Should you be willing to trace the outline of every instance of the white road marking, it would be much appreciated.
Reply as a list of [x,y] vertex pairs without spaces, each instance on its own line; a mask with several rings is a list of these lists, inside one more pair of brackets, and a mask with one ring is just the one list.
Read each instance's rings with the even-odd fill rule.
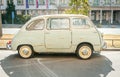
[[47,74],[48,72],[51,76],[52,74],[52,77],[58,77],[58,75],[57,75],[51,70],[42,63],[41,63],[39,59],[37,59],[37,61],[42,67],[41,66],[42,70],[41,68],[42,72],[45,72],[43,73],[47,75],[45,76],[51,77]]
[[0,64],[0,77],[9,77],[4,71],[1,66]]
[[75,58],[74,60],[72,59],[59,59],[57,60],[51,60],[43,62],[45,63],[51,63],[62,62],[71,61],[75,61]]
[[8,74],[12,75],[14,72],[12,71]]

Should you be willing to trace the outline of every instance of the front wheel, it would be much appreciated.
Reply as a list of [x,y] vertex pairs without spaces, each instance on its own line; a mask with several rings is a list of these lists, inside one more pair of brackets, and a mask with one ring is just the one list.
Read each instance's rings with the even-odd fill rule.
[[26,59],[32,57],[34,53],[33,52],[33,51],[32,47],[28,46],[20,46],[18,52],[20,56],[21,57]]
[[92,56],[93,50],[92,46],[88,44],[82,44],[77,48],[77,52],[76,53],[79,58],[84,59],[88,59]]

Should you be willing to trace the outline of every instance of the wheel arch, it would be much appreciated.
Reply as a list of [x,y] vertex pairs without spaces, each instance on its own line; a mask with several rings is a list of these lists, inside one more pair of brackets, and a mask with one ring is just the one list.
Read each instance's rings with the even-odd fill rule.
[[34,51],[34,49],[32,45],[30,44],[22,44],[17,46],[17,50],[20,50],[18,49],[22,46],[30,46],[33,51]]
[[94,51],[94,49],[93,44],[92,44],[88,42],[81,42],[83,43],[79,43],[76,48],[76,51],[74,52],[76,52],[79,46],[83,44],[86,44],[91,46],[93,51]]

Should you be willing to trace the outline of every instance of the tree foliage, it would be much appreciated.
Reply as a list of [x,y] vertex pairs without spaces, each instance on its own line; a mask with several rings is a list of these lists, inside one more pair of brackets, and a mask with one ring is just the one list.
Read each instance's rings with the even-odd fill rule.
[[7,3],[6,14],[2,14],[2,23],[5,24],[11,24],[12,22],[12,12],[14,12],[14,24],[24,24],[32,17],[29,15],[17,15],[16,13],[15,6],[13,0],[7,0]]
[[15,17],[16,15],[15,6],[13,2],[13,0],[7,0],[7,4],[6,13],[7,20],[10,24],[12,22],[11,18],[12,20],[12,12],[14,12]]
[[72,8],[69,9],[67,9],[66,8],[65,13],[70,14],[79,14],[88,15],[89,13],[90,7],[88,3],[88,0],[70,0],[69,6]]

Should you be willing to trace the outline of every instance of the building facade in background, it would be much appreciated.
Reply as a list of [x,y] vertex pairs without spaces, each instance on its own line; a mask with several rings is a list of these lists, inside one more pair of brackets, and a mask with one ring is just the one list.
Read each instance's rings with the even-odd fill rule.
[[[59,14],[64,13],[65,8],[66,9],[67,9],[71,8],[69,6],[69,1],[71,0],[13,0],[13,2],[14,2],[17,14],[28,14],[34,17],[35,16],[49,14]],[[94,22],[94,23],[107,24],[112,24],[119,25],[120,23],[120,0],[89,0],[89,3],[91,7],[91,9],[89,13],[90,13],[89,16]],[[2,13],[6,13],[5,8],[6,10],[7,5],[7,1],[11,1],[9,0],[0,0],[0,10]]]

